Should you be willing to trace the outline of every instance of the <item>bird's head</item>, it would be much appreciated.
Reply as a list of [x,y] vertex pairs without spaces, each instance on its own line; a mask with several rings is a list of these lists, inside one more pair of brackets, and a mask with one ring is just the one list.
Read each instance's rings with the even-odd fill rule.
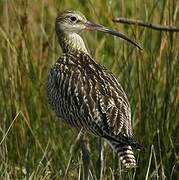
[[83,30],[86,29],[94,31],[98,31],[110,34],[116,36],[120,37],[120,38],[124,39],[129,42],[136,46],[140,49],[142,49],[139,45],[130,39],[125,35],[121,33],[98,24],[92,22],[87,20],[85,16],[81,13],[77,11],[68,11],[70,10],[59,13],[56,19],[56,29],[57,35],[59,32],[66,33],[78,33]]
[[69,33],[78,33],[86,27],[85,24],[87,21],[87,20],[84,15],[77,11],[66,11],[59,13],[59,14],[56,19],[56,30],[58,34],[58,32]]

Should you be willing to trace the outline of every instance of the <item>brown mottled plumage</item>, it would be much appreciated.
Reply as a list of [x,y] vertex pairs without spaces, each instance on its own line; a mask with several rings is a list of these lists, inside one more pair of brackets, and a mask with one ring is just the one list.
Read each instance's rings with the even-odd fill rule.
[[96,30],[100,31],[124,38],[133,44],[140,48],[137,44],[132,41],[122,34],[108,29],[103,26],[92,23],[86,20],[86,18],[80,13],[76,11],[67,11],[60,13],[56,19],[56,31],[63,53],[63,54],[57,61],[50,71],[46,84],[46,89],[49,102],[59,119],[79,130],[82,128],[88,132],[104,138],[113,148],[117,152],[122,163],[125,168],[131,168],[136,166],[136,162],[132,148],[139,148],[140,146],[133,139],[131,123],[131,112],[129,103],[126,95],[121,86],[111,72],[104,67],[96,63],[88,52],[82,39],[78,33],[84,29]]

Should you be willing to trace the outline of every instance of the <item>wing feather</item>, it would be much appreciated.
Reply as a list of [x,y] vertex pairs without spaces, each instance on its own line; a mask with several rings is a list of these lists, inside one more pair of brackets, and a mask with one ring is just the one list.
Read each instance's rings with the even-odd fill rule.
[[90,78],[95,82],[94,86],[96,87],[99,92],[99,103],[101,110],[102,113],[105,114],[110,131],[114,133],[114,135],[118,135],[121,133],[126,136],[132,136],[131,119],[131,112],[129,103],[126,95],[122,87],[117,80],[110,71],[109,71],[104,67],[96,63],[95,62],[90,56],[87,55],[83,57],[83,59],[88,65],[90,61],[90,66],[85,65],[84,69],[86,70],[88,78]]

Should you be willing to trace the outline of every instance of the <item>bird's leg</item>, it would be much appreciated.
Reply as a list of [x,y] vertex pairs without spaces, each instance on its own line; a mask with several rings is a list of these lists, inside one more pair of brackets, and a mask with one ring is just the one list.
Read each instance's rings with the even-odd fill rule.
[[98,166],[97,171],[97,176],[99,180],[102,180],[103,176],[104,162],[104,147],[102,141],[101,137],[100,139],[99,137],[99,141],[98,146],[99,144],[98,149],[99,157],[97,161],[97,168]]
[[82,136],[80,139],[80,144],[82,153],[83,167],[83,179],[85,180],[89,180],[89,166],[90,158],[89,151],[87,145],[87,143],[83,138]]
[[100,155],[101,168],[100,175],[100,180],[104,179],[103,178],[104,162],[104,145],[102,140],[100,137],[100,153],[99,151]]
[[70,156],[67,167],[65,173],[64,178],[65,180],[68,174],[68,171],[73,157],[75,156],[73,155],[76,155],[78,150],[80,149],[81,145],[81,141],[83,134],[83,129],[81,129],[78,133],[78,134],[75,140],[74,139],[74,143],[71,145],[70,152]]

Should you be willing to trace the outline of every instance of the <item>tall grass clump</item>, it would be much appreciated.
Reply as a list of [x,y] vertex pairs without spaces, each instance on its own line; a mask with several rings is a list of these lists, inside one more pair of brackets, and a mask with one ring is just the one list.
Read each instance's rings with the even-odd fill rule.
[[[103,180],[114,179],[164,179],[179,179],[179,55],[179,33],[156,31],[140,27],[113,23],[112,18],[118,16],[140,19],[158,24],[179,26],[178,0],[144,1],[140,0],[130,1],[113,1],[101,0],[79,1],[71,0],[67,1],[59,0],[30,1],[26,0],[1,0],[0,5],[0,179],[71,179],[82,179],[83,170],[82,157],[74,140],[78,136],[67,126],[59,122],[49,107],[44,90],[44,85],[48,72],[61,53],[54,30],[54,21],[59,10],[70,9],[79,10],[92,20],[121,31],[137,41],[143,47],[143,51],[139,51],[134,47],[118,38],[98,33],[85,32],[83,36],[93,57],[112,71],[119,80],[128,95],[132,111],[132,122],[135,136],[140,143],[144,145],[144,151],[135,153],[138,160],[138,169],[127,172],[122,171],[117,157],[110,147],[101,140],[90,135],[86,135],[85,139],[89,145],[90,157],[90,178]],[[104,148],[104,161],[99,161],[99,155]]]

